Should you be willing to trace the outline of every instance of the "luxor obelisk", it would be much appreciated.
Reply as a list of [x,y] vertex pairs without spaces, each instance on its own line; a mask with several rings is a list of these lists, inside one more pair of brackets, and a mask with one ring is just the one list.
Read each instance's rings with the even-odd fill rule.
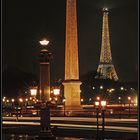
[[66,34],[65,51],[65,81],[63,82],[64,88],[64,95],[66,99],[65,105],[65,109],[67,113],[72,114],[79,111],[81,109],[80,94],[81,90],[80,89],[81,82],[79,80],[79,70],[78,53],[78,44],[77,27],[77,19],[76,4],[76,0],[66,0]]

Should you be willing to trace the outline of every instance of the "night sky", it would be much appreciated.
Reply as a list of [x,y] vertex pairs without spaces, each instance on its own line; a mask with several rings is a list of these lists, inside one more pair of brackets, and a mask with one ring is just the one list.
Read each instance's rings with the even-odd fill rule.
[[[66,0],[3,0],[3,27],[2,25],[3,32],[2,39],[3,43],[2,47],[3,63],[3,70],[9,67],[15,67],[21,69],[22,71],[34,73],[39,75],[39,65],[38,61],[39,45],[38,41],[43,37],[47,37],[50,41],[49,49],[53,54],[53,60],[51,64],[51,70],[52,80],[56,80],[60,78],[64,80],[64,65],[65,37],[65,22]],[[77,0],[78,31],[79,47],[79,57],[80,75],[86,74],[87,72],[96,70],[98,66],[100,55],[101,40],[102,22],[102,13],[101,9],[104,7],[108,7],[110,9],[109,18],[110,34],[111,46],[113,61],[115,68],[120,80],[125,81],[137,81],[138,71],[138,0]]]

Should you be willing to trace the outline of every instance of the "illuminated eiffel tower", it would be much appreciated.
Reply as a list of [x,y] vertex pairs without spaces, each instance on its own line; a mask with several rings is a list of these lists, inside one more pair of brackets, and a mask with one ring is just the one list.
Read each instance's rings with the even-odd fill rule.
[[108,15],[109,11],[108,13],[108,8],[103,8],[103,18],[102,33],[102,40],[101,49],[100,60],[99,65],[97,71],[100,75],[99,78],[102,79],[111,79],[117,81],[118,79],[118,77],[113,64],[112,61],[111,49],[110,45],[109,32]]

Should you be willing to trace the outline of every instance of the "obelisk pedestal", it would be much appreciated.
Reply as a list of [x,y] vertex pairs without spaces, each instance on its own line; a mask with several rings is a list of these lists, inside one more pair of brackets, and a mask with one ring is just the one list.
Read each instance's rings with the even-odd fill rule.
[[67,81],[63,82],[65,95],[66,100],[65,105],[65,112],[66,116],[71,116],[75,115],[80,114],[82,110],[80,98],[80,94],[79,93],[81,92],[80,87],[81,83],[80,81],[72,80],[74,81],[70,80],[72,81]]

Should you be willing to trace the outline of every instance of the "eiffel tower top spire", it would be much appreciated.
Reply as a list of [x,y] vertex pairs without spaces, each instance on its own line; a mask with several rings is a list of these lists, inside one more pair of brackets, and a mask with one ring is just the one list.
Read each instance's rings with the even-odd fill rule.
[[101,49],[100,62],[103,63],[112,63],[111,49],[110,45],[109,30],[108,16],[109,12],[108,8],[103,8],[102,12],[103,10],[103,18],[102,33],[102,40]]

